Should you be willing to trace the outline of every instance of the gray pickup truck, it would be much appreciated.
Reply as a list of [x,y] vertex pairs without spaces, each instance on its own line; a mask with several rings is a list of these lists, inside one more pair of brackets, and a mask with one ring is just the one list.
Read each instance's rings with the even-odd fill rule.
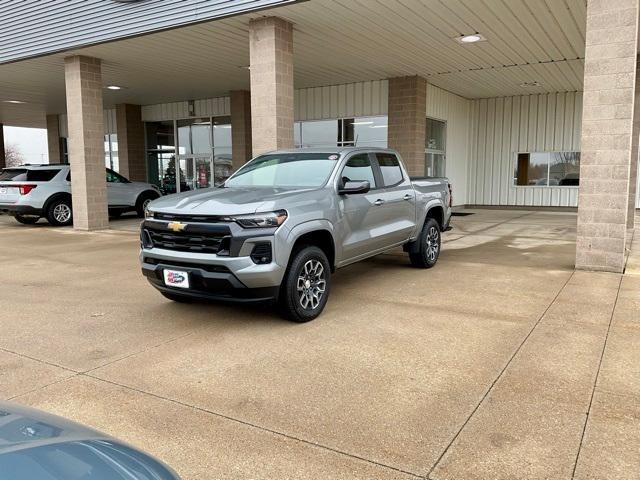
[[241,301],[261,301],[276,300],[284,315],[292,321],[303,322],[316,318],[326,305],[331,285],[331,275],[336,269],[400,246],[408,253],[412,265],[423,268],[434,267],[440,253],[441,233],[448,229],[451,216],[451,188],[446,178],[428,178],[410,179],[397,152],[389,149],[351,148],[302,149],[273,152],[256,157],[241,168],[219,187],[182,193],[157,199],[148,206],[141,228],[141,254],[142,272],[154,287],[171,300],[182,302],[198,299],[217,299]]

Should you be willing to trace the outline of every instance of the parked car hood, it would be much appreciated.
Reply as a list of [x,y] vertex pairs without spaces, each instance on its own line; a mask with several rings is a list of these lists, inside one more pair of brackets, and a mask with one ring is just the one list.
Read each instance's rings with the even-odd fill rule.
[[66,419],[8,401],[0,401],[0,480],[31,480],[42,478],[53,480],[68,480],[68,478],[89,478],[119,480],[140,480],[152,478],[156,480],[179,480],[178,475],[167,466],[145,453],[100,432]]
[[212,188],[180,193],[159,198],[150,204],[151,210],[172,213],[214,215],[229,215],[248,214],[263,211],[285,208],[298,198],[318,189],[312,188],[278,188],[256,187],[236,187],[226,188]]

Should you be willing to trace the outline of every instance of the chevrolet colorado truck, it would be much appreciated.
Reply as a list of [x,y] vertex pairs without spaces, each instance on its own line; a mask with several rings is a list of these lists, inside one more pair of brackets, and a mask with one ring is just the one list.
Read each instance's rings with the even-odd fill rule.
[[217,187],[162,197],[149,203],[141,229],[141,270],[152,285],[170,300],[182,302],[198,299],[210,299],[244,301],[276,301],[287,318],[297,322],[306,322],[319,316],[327,302],[331,286],[331,274],[337,269],[402,245],[413,266],[430,269],[437,263],[441,247],[441,233],[449,228],[452,200],[450,184],[446,178],[410,178],[397,152],[390,149],[350,147],[278,151],[258,156],[243,166],[221,185]]

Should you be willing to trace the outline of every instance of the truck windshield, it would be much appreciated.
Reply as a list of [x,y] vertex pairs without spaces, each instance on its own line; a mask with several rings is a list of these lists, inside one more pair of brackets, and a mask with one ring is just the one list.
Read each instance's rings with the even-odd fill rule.
[[284,154],[271,154],[260,156],[248,163],[239,170],[225,183],[224,187],[245,187],[249,186],[264,187],[320,187],[326,183],[339,157],[336,153],[288,153]]

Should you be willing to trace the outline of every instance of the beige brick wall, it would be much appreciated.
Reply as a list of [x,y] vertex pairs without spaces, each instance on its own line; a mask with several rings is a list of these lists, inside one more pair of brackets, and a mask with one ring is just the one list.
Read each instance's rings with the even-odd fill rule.
[[630,177],[629,186],[628,211],[627,216],[627,228],[632,230],[635,226],[635,215],[636,207],[638,164],[639,159],[640,127],[640,94],[636,93],[640,91],[640,60],[640,55],[636,59],[636,72],[635,95],[633,119],[633,129],[632,140],[631,159],[629,177]]
[[108,226],[107,200],[105,174],[103,110],[101,64],[99,59],[81,56],[65,57],[65,78],[68,124],[69,146],[69,154],[72,176],[73,214],[74,228],[82,230],[104,229]]
[[425,171],[426,99],[427,82],[424,78],[416,76],[389,78],[388,111],[388,147],[398,150],[406,165],[410,175],[424,175]]
[[266,17],[250,21],[250,63],[252,152],[254,156],[272,150],[293,147],[294,94],[293,81],[293,28],[290,23],[276,17]]
[[60,135],[59,130],[59,118],[57,114],[50,115],[46,115],[47,142],[48,146],[48,153],[49,163],[61,163]]
[[623,272],[630,189],[632,137],[638,28],[638,0],[589,0],[587,10],[587,21],[582,132],[581,143],[582,147],[580,177],[576,263],[576,268],[617,272]]
[[230,91],[230,102],[232,133],[232,167],[234,171],[246,163],[252,156],[251,113],[251,99],[250,92],[245,90]]
[[130,104],[118,104],[116,107],[116,122],[118,149],[119,173],[134,181],[147,181],[147,172],[144,147],[145,143],[144,136],[144,126],[141,116],[141,106]]

